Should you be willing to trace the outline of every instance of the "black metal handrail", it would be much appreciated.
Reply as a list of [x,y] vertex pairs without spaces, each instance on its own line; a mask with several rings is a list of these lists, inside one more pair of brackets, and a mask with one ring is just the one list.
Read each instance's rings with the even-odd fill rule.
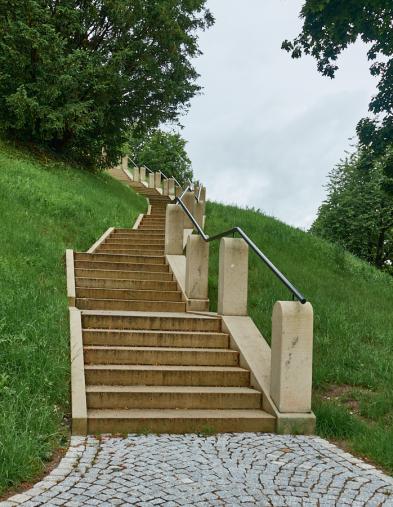
[[188,186],[183,192],[180,197],[176,197],[175,202],[181,206],[183,210],[194,225],[199,235],[207,242],[211,242],[236,233],[240,235],[243,239],[260,259],[264,262],[273,273],[287,288],[291,293],[300,303],[304,304],[308,301],[297,288],[287,279],[261,250],[257,246],[241,228],[237,226],[213,236],[206,235],[203,230],[193,216],[189,209],[185,205],[182,200],[186,192],[190,190]]

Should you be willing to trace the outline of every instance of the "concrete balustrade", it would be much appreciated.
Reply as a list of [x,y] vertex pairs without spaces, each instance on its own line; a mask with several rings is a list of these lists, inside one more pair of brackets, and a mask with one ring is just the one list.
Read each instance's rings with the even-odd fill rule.
[[209,252],[209,244],[202,239],[199,235],[190,235],[187,240],[186,253],[186,267],[185,290],[187,298],[202,300],[208,298],[208,274]]
[[154,185],[156,189],[161,188],[161,173],[159,172],[155,172],[154,175]]
[[218,299],[218,313],[222,315],[243,316],[247,315],[248,287],[248,245],[242,238],[225,238],[220,239],[219,262]]
[[163,195],[164,195],[168,196],[169,194],[169,180],[167,179],[166,178],[163,182]]
[[133,170],[133,179],[135,182],[139,182],[140,180],[140,169],[138,167],[134,167]]
[[128,156],[126,155],[121,158],[121,168],[124,170],[128,170]]
[[168,204],[166,207],[165,238],[165,255],[183,255],[183,227],[184,219],[183,217],[184,213],[180,206],[173,204]]
[[[185,206],[194,217],[195,211],[195,196],[194,192],[189,191],[188,190],[183,197],[182,201]],[[183,228],[186,229],[193,229],[194,225],[190,218],[189,218],[185,212],[183,212],[184,218],[184,223]]]
[[148,184],[149,188],[155,188],[155,173],[149,173],[149,180]]
[[146,181],[146,168],[143,166],[139,168],[139,171],[140,181]]
[[175,180],[173,178],[169,178],[168,181],[168,195],[172,195],[171,196],[175,195]]
[[312,378],[313,326],[313,310],[310,303],[302,304],[298,302],[288,301],[278,301],[273,308],[272,325],[271,356],[271,379],[270,394],[279,411],[289,413],[306,413],[311,412]]

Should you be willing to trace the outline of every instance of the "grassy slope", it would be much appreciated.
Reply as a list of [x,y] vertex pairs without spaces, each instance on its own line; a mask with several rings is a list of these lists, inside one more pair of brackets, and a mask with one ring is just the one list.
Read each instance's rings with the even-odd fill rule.
[[[319,434],[342,441],[351,449],[369,457],[393,473],[393,278],[378,271],[332,244],[256,212],[208,202],[206,232],[213,234],[237,225],[241,226],[283,272],[305,295],[313,305],[315,317],[314,368],[314,409],[316,413]],[[275,301],[281,299],[291,299],[288,292],[254,254],[250,252],[249,308],[250,314],[265,337],[270,341],[272,307]],[[216,304],[217,284],[218,245],[216,241],[211,245],[210,294],[213,310]]]
[[66,434],[66,429],[62,423],[65,414],[69,414],[69,342],[65,276],[65,249],[85,250],[110,226],[130,226],[146,205],[146,201],[129,189],[106,175],[96,175],[54,162],[43,163],[26,154],[0,143],[0,233],[1,237],[0,262],[0,491],[22,480],[29,479],[40,471],[44,462]]

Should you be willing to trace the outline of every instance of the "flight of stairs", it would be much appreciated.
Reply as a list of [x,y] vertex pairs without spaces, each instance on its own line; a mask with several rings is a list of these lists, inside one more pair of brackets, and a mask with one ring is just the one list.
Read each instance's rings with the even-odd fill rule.
[[87,409],[87,428],[89,433],[166,432],[173,433],[209,431],[275,431],[275,418],[263,411],[261,393],[250,387],[250,371],[239,366],[239,353],[229,348],[229,336],[222,332],[222,321],[216,314],[188,313],[177,283],[166,262],[164,253],[165,210],[170,198],[129,179],[121,169],[114,169],[110,173],[149,198],[152,213],[144,216],[138,229],[114,229],[94,253],[75,253],[76,306],[82,311],[82,330],[84,354]]

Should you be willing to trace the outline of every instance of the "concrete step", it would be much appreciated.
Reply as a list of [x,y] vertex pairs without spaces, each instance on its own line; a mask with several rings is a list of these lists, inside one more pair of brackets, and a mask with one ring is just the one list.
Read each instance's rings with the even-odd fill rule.
[[[142,243],[136,244],[131,242],[128,244],[112,242],[107,242],[109,243],[104,243],[98,247],[99,253],[109,253],[113,251],[116,254],[126,254],[130,251],[130,255],[141,255],[133,252],[137,252],[141,251],[146,252],[147,255],[156,256],[163,256],[164,248],[164,242],[161,242],[161,244],[156,244]],[[153,252],[159,252],[156,254]]]
[[199,332],[192,332],[145,330],[116,330],[94,329],[83,329],[83,339],[85,345],[99,345],[143,347],[178,347],[201,348],[220,348],[227,349],[229,345],[229,338],[227,334],[223,333]]
[[75,282],[77,287],[112,289],[144,290],[165,291],[175,291],[178,289],[177,282],[173,281],[149,280],[135,280],[103,278],[88,278],[78,277]]
[[137,255],[142,256],[146,254],[156,256],[160,256],[164,255],[164,246],[159,250],[150,248],[146,249],[140,247],[118,248],[111,249],[107,248],[99,247],[96,251],[100,253],[115,254]]
[[164,231],[146,231],[144,232],[138,229],[136,229],[129,232],[113,234],[110,238],[111,240],[114,239],[121,239],[130,240],[134,238],[147,239],[145,238],[158,239],[165,237],[165,235]]
[[75,260],[75,268],[103,270],[120,271],[138,272],[142,271],[153,272],[169,272],[169,268],[168,265],[162,264],[157,264],[146,262],[141,263],[121,262],[97,261],[89,261]]
[[172,313],[161,315],[147,314],[143,312],[133,312],[132,314],[107,312],[92,312],[82,312],[82,320],[83,328],[88,329],[92,328],[96,329],[125,330],[143,330],[166,331],[221,332],[221,319],[202,316],[195,316],[189,313],[184,314]]
[[187,366],[127,365],[108,364],[100,365],[93,365],[85,364],[85,371],[86,384],[95,385],[136,385],[195,386],[240,387],[249,387],[250,374],[248,370],[238,367],[206,366]]
[[84,346],[84,358],[86,364],[117,364],[142,365],[205,366],[237,366],[239,361],[239,352],[229,349],[217,349],[157,347],[148,347]]
[[171,291],[146,290],[124,289],[113,289],[95,288],[94,286],[88,287],[80,287],[76,286],[76,297],[79,298],[108,299],[142,300],[153,301],[182,301],[182,293],[176,289]]
[[124,247],[131,246],[141,246],[148,245],[152,247],[159,247],[164,246],[164,238],[153,239],[153,238],[148,239],[140,238],[136,235],[135,238],[126,238],[122,239],[122,238],[111,237],[102,245],[109,246],[116,246],[116,245]]
[[114,270],[106,269],[91,269],[83,267],[81,268],[76,267],[75,272],[75,277],[102,278],[124,280],[161,281],[173,281],[173,274],[169,272],[124,270],[118,269]]
[[88,414],[88,430],[89,434],[102,433],[135,433],[142,432],[165,433],[199,433],[204,431],[221,432],[273,432],[275,428],[275,418],[261,410],[173,410],[169,409],[133,410],[89,409]]
[[165,256],[163,255],[156,256],[147,254],[142,256],[117,253],[115,254],[103,253],[74,253],[74,259],[76,262],[81,261],[99,261],[99,262],[103,261],[120,263],[141,264],[165,264]]
[[76,307],[80,309],[93,310],[132,311],[155,312],[186,312],[186,302],[158,301],[136,300],[95,299],[93,298],[76,298]]
[[165,230],[165,224],[147,224],[143,223],[141,224],[140,224],[137,230],[140,231],[157,231],[164,232]]
[[87,405],[90,409],[214,409],[261,409],[261,393],[255,389],[240,387],[216,387],[182,386],[108,386],[87,385],[86,389]]

